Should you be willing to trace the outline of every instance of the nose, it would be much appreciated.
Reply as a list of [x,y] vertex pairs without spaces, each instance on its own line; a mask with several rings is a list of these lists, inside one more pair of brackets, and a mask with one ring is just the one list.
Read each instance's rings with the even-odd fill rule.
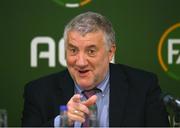
[[87,57],[84,55],[86,54],[80,53],[78,55],[77,54],[76,65],[80,67],[84,67],[88,65]]

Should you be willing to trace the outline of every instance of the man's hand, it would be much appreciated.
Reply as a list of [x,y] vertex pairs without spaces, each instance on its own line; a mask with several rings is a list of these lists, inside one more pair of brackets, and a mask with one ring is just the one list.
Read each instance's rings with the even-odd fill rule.
[[75,122],[73,121],[78,121],[82,123],[85,121],[85,114],[89,114],[89,111],[88,106],[90,106],[96,103],[97,97],[98,96],[94,95],[87,100],[85,101],[81,101],[81,98],[80,94],[75,94],[69,101],[67,104],[68,109],[67,116],[68,114],[69,124],[71,125]]

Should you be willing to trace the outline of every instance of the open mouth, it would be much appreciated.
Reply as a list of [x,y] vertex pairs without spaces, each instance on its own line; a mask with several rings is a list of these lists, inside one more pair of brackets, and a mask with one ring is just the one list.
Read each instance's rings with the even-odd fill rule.
[[85,76],[89,71],[90,70],[78,70],[78,71],[80,75],[81,76]]
[[78,71],[81,73],[85,73],[89,71],[90,70],[82,70],[84,71],[80,70]]

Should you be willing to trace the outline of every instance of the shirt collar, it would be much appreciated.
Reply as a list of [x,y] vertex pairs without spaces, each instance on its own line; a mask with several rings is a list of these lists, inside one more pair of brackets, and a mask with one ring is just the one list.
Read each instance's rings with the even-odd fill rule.
[[[104,93],[109,81],[109,75],[110,77],[109,72],[109,70],[104,79],[104,80],[97,85],[97,88],[101,90],[102,92],[103,93]],[[76,82],[74,82],[75,84],[75,92],[78,93],[82,93],[83,89],[81,88],[80,87]]]

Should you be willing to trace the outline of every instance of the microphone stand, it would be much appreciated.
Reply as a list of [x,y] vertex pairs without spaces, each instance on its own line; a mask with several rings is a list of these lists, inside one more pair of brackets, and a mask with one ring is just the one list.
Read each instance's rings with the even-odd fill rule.
[[172,118],[174,119],[172,119],[173,123],[172,121],[173,125],[173,127],[180,127],[180,110],[177,106],[175,109],[174,107],[173,113],[174,111],[173,116]]

